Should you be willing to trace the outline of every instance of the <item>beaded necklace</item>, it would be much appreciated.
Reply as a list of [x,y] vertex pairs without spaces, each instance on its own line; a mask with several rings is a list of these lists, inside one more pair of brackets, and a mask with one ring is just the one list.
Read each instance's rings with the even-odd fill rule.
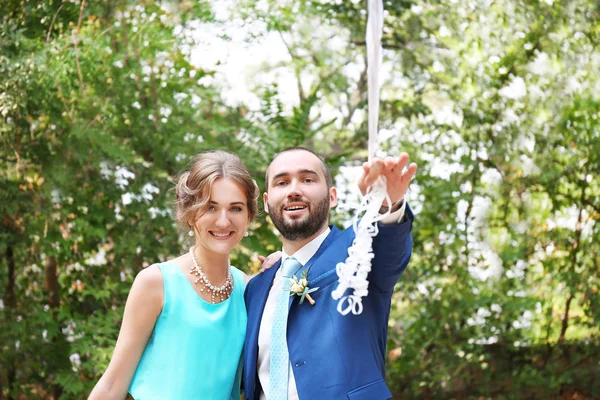
[[227,278],[224,284],[220,286],[216,286],[211,283],[208,278],[199,265],[195,257],[194,251],[195,247],[190,248],[190,253],[192,261],[192,265],[190,268],[190,273],[197,277],[194,282],[194,284],[201,283],[200,290],[202,293],[205,289],[211,296],[211,303],[214,304],[221,302],[227,299],[231,294],[233,286],[233,280],[230,268],[232,268],[228,260],[227,274]]

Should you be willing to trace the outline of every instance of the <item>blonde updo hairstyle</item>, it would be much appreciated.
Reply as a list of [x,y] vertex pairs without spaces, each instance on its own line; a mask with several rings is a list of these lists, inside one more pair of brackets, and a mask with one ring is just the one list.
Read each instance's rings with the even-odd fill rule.
[[259,189],[245,165],[237,155],[225,151],[218,150],[199,153],[192,162],[190,168],[182,173],[177,179],[175,209],[175,217],[178,224],[182,229],[190,229],[195,223],[196,219],[206,211],[209,205],[212,186],[215,181],[220,178],[229,178],[238,183],[246,197],[249,217],[250,221],[256,216],[258,208],[257,201],[259,194]]

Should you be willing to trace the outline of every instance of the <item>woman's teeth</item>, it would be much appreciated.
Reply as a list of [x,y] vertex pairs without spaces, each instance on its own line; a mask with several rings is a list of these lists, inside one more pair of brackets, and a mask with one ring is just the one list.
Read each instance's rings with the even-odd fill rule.
[[233,232],[226,233],[222,233],[210,232],[211,234],[212,235],[216,237],[226,237],[231,236]]

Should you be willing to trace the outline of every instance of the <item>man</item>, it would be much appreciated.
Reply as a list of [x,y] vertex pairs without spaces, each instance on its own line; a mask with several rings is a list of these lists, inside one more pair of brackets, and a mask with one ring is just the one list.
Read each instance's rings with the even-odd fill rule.
[[[359,187],[363,195],[379,176],[386,177],[388,194],[392,203],[391,214],[380,222],[379,231],[373,242],[374,257],[369,278],[369,295],[363,298],[363,314],[342,316],[337,310],[337,303],[330,294],[337,286],[336,264],[345,260],[355,235],[352,228],[341,231],[328,225],[328,213],[337,203],[337,193],[327,166],[320,157],[307,148],[288,148],[277,155],[267,170],[264,207],[282,236],[283,255],[279,264],[250,280],[245,293],[248,316],[244,355],[244,384],[245,398],[251,400],[300,399],[304,400],[361,399],[375,400],[392,398],[384,381],[387,328],[393,289],[410,259],[412,243],[410,232],[414,215],[402,200],[418,167],[414,163],[405,168],[409,158],[405,152],[397,158],[376,159],[364,165]],[[310,294],[315,304],[304,301],[300,304],[300,296],[290,296],[290,276],[300,277],[307,270],[308,287],[312,289],[319,288]],[[385,205],[380,212],[387,212]]]

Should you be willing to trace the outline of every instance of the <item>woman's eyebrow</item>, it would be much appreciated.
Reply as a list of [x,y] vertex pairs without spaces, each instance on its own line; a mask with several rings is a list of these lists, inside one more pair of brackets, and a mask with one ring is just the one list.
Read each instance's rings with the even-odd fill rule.
[[[237,201],[229,203],[231,205],[246,205],[246,203],[242,201]],[[210,204],[218,205],[219,203],[211,199]]]

